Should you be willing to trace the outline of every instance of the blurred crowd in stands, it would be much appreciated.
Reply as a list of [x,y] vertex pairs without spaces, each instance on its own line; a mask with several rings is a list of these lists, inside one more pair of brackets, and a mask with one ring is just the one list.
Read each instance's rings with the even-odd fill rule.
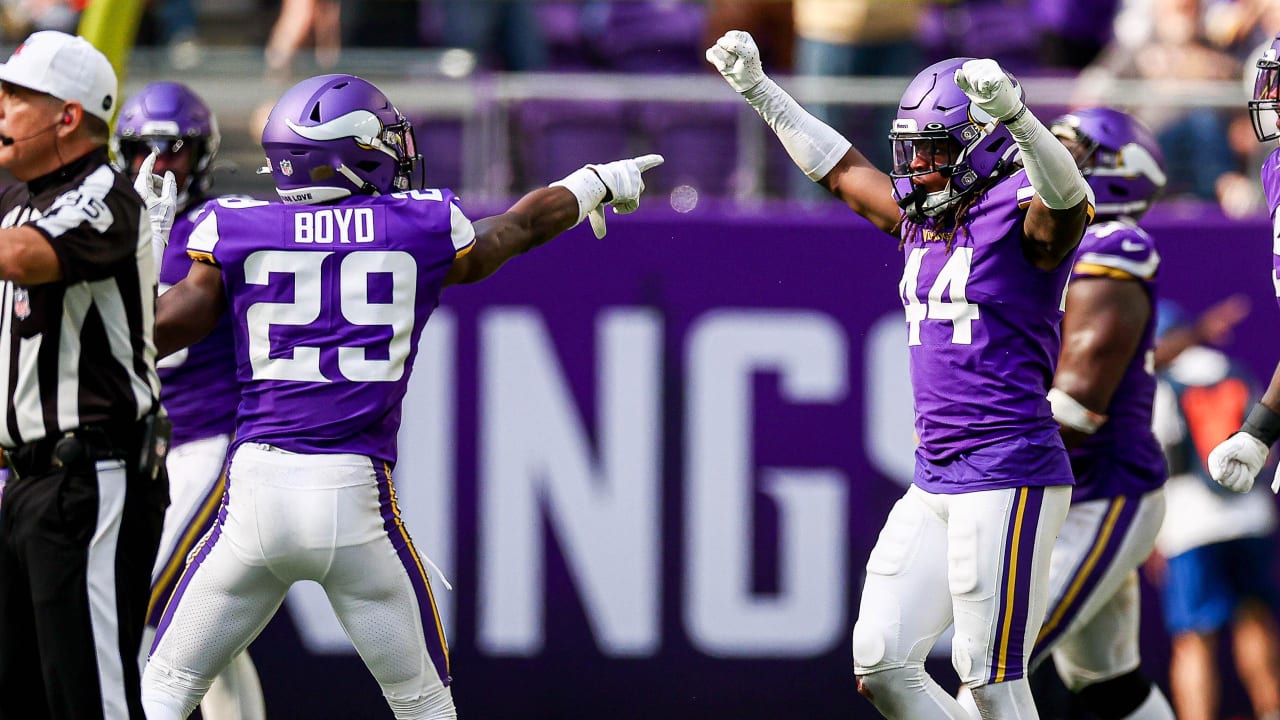
[[[1094,104],[1114,79],[1238,81],[1252,77],[1252,51],[1280,30],[1280,0],[345,0],[150,0],[138,42],[167,49],[170,64],[178,71],[198,65],[203,47],[233,44],[262,46],[267,75],[285,80],[304,57],[321,69],[338,68],[344,47],[460,47],[472,51],[476,71],[587,71],[669,73],[709,73],[701,54],[709,42],[731,27],[750,30],[762,46],[766,66],[775,74],[909,77],[927,63],[949,56],[994,57],[1019,76],[1079,77],[1074,106]],[[1134,108],[1157,132],[1169,162],[1170,194],[1218,202],[1230,216],[1256,213],[1263,205],[1256,170],[1268,148],[1254,141],[1244,109],[1244,89],[1238,109],[1145,105],[1136,97]],[[89,0],[0,0],[0,25],[11,40],[45,27],[74,31],[78,13]],[[816,105],[809,107],[863,147],[881,149],[878,164],[886,163],[887,142],[879,142],[894,109]],[[797,174],[782,181],[777,193],[806,198],[813,186]]]

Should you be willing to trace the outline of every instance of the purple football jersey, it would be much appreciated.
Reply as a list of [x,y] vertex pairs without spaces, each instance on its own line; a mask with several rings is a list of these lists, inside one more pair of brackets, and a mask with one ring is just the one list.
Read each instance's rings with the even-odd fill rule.
[[[173,423],[172,444],[177,445],[233,431],[240,394],[237,379],[230,320],[225,315],[205,339],[158,362],[157,366],[162,385],[161,400]],[[187,240],[204,206],[196,206],[175,219],[159,273],[161,293],[187,276],[192,261],[187,254]]]
[[457,256],[471,249],[475,232],[450,191],[430,189],[373,197],[355,196],[330,205],[295,205],[224,199],[209,207],[191,235],[187,249],[196,260],[210,258],[220,266],[233,330],[241,395],[235,443],[261,442],[299,453],[357,453],[394,464],[401,407],[422,329],[437,304],[447,274]]
[[[1077,484],[1073,491],[1073,502],[1120,496],[1139,496],[1163,485],[1166,475],[1164,455],[1152,429],[1152,408],[1156,384],[1154,369],[1155,315],[1153,311],[1140,343],[1107,409],[1108,421],[1081,445],[1069,452]],[[1154,307],[1157,294],[1156,280],[1160,259],[1154,240],[1134,224],[1119,220],[1090,226],[1078,250],[1072,280],[1101,277],[1121,278],[1141,283]]]
[[1264,163],[1261,172],[1261,178],[1272,222],[1273,234],[1273,282],[1278,304],[1280,302],[1280,215],[1276,212],[1280,204],[1280,148],[1276,148],[1268,157]]
[[[929,492],[947,493],[1030,485],[1056,485],[1072,483],[1068,461],[1046,397],[1060,348],[1060,328],[1071,257],[1053,271],[1042,271],[1029,262],[1023,252],[1023,223],[1034,192],[1022,170],[999,181],[969,209],[959,230],[947,230],[931,219],[922,226],[903,225],[906,266],[898,289],[905,307],[918,439],[916,483]],[[989,448],[982,456],[996,458],[963,473],[950,475],[941,468],[964,454]],[[1000,445],[1008,445],[1009,454],[1001,456]],[[937,466],[926,470],[921,463]]]

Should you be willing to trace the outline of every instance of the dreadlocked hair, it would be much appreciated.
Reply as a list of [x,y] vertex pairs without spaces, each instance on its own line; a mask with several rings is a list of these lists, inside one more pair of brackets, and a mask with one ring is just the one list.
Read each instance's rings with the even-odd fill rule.
[[[956,207],[954,211],[946,214],[950,221],[946,227],[952,230],[946,237],[944,248],[944,254],[950,254],[953,247],[956,235],[962,230],[967,236],[972,237],[967,220],[968,213],[994,184],[1005,177],[1006,173],[1001,173],[994,178],[983,184],[974,188]],[[914,240],[915,236],[922,230],[924,224],[914,222],[908,219],[905,212],[891,229],[892,233],[901,235],[898,250],[903,250],[908,240]],[[909,230],[904,236],[901,230],[905,227]]]

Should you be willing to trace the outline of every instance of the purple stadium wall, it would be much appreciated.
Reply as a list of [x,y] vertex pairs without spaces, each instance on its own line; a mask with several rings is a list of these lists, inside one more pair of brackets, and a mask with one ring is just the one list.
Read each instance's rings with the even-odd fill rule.
[[[849,644],[865,559],[910,470],[912,440],[901,309],[896,289],[903,262],[894,242],[840,207],[780,207],[751,212],[711,207],[680,215],[651,199],[635,216],[609,216],[610,235],[597,242],[584,227],[514,262],[482,286],[451,289],[427,331],[405,413],[397,478],[406,522],[420,549],[439,564],[456,588],[449,593],[432,577],[451,638],[454,690],[461,717],[563,720],[651,718],[872,718],[876,713],[854,691]],[[1255,305],[1231,349],[1264,378],[1280,355],[1266,222],[1241,223],[1175,207],[1149,219],[1164,256],[1161,290],[1195,312],[1230,292],[1248,292]],[[376,685],[344,640],[317,588],[294,593],[254,648],[273,717],[341,718],[390,717]],[[1163,680],[1169,648],[1149,593],[1143,627],[1146,667]],[[944,646],[931,666],[946,686],[954,686]],[[1229,685],[1228,706],[1242,705]]]

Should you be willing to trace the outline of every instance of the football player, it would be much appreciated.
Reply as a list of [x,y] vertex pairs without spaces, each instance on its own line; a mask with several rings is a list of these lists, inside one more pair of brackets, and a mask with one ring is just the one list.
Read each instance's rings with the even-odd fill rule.
[[992,60],[955,58],[932,65],[916,75],[903,94],[889,137],[894,159],[890,175],[877,170],[848,140],[807,112],[764,73],[751,35],[731,30],[706,51],[707,58],[777,134],[793,161],[814,181],[897,241],[906,260],[898,291],[904,305],[919,446],[913,484],[891,512],[870,557],[852,644],[859,689],[886,718],[964,718],[964,709],[924,671],[924,657],[942,632],[954,623],[953,664],[986,717],[1031,718],[1036,712],[1025,675],[1027,660],[1047,608],[1050,552],[1068,509],[1074,478],[1047,396],[1059,349],[1058,333],[1072,259],[1092,210],[1089,188],[1069,152],[1026,107],[1020,85]]
[[[1265,463],[1271,447],[1280,437],[1280,365],[1278,365],[1269,385],[1262,397],[1253,407],[1238,431],[1214,448],[1208,459],[1208,469],[1213,479],[1224,487],[1237,492],[1248,492]],[[1252,99],[1247,103],[1256,135],[1261,143],[1280,139],[1280,84],[1280,34],[1278,34],[1256,63],[1257,70]],[[1260,175],[1272,220],[1273,234],[1273,277],[1277,297],[1280,302],[1280,221],[1277,217],[1277,210],[1280,206],[1280,148],[1276,148],[1264,162]],[[1272,492],[1280,492],[1280,468],[1272,484]]]
[[1161,259],[1154,240],[1136,224],[1167,184],[1162,153],[1151,131],[1131,115],[1107,107],[1079,110],[1056,119],[1049,128],[1072,153],[1095,194],[1097,215],[1081,242],[1075,262],[1062,327],[1062,349],[1049,399],[1069,452],[1076,481],[1071,506],[1051,557],[1049,609],[1029,662],[1033,670],[1051,654],[1062,681],[1100,720],[1173,720],[1174,714],[1162,693],[1140,670],[1138,629],[1140,602],[1136,570],[1150,554],[1165,513],[1164,483],[1167,477],[1163,453],[1152,429],[1156,279]]
[[[224,319],[204,340],[157,363],[162,384],[161,399],[174,428],[166,464],[170,482],[170,505],[166,512],[160,547],[152,574],[152,590],[142,648],[144,661],[163,610],[193,547],[211,526],[223,493],[222,472],[234,427],[239,395],[230,325]],[[221,140],[216,118],[201,98],[183,84],[157,81],[143,88],[122,106],[111,141],[112,154],[121,171],[136,176],[151,153],[156,153],[147,172],[173,173],[176,185],[176,212],[167,247],[155,245],[164,251],[159,274],[161,294],[185,276],[192,262],[186,253],[187,238],[207,198],[212,181],[210,170]],[[266,717],[257,671],[247,653],[242,653],[217,677],[201,705],[201,715],[209,720],[252,720]]]
[[421,160],[410,124],[374,85],[353,75],[311,77],[285,92],[269,115],[261,140],[282,204],[224,198],[206,207],[188,237],[186,252],[196,261],[187,276],[160,299],[157,312],[157,347],[162,356],[202,339],[227,315],[232,325],[242,398],[227,473],[227,495],[213,528],[196,550],[163,614],[144,677],[143,703],[151,720],[187,718],[216,676],[258,635],[295,581],[314,580],[325,589],[334,610],[397,718],[454,718],[448,650],[422,559],[402,521],[392,478],[401,406],[424,326],[445,286],[482,281],[512,257],[538,246],[589,217],[601,236],[605,204],[623,213],[635,210],[644,187],[642,173],[663,161],[656,155],[585,167],[522,198],[506,213],[471,222],[450,190],[421,187]]

